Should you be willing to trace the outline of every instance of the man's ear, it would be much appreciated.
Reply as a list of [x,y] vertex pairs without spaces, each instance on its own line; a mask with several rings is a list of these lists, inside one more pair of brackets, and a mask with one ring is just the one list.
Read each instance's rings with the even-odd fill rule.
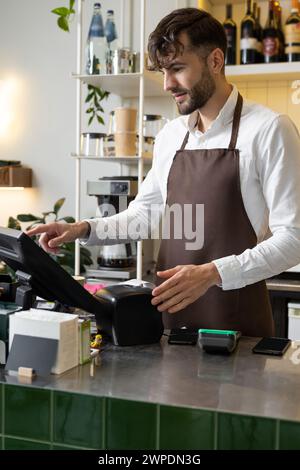
[[224,59],[224,55],[223,51],[219,48],[216,48],[208,55],[207,60],[207,64],[211,73],[216,74],[220,74],[224,66],[225,61]]

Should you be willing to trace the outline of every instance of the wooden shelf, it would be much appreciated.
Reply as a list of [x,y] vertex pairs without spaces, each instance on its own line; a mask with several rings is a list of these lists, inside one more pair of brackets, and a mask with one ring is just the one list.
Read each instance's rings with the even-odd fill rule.
[[285,81],[300,79],[300,62],[287,63],[283,62],[282,63],[264,64],[239,65],[233,66],[225,66],[225,72],[228,79],[237,82],[252,80],[259,81],[282,80],[287,80]]
[[[90,155],[89,156],[83,155],[78,155],[72,152],[71,156],[78,159],[83,160],[114,163],[122,163],[132,165],[137,165],[140,159],[140,158],[136,156],[112,157],[102,157]],[[152,165],[152,158],[144,157],[142,158],[144,165]]]
[[[139,97],[139,82],[141,74],[139,73],[123,73],[125,74],[95,75],[79,75],[73,74],[73,77],[79,79],[83,82],[95,86],[99,86],[113,94],[126,98]],[[144,71],[145,89],[145,96],[159,96],[170,97],[169,93],[163,91],[163,77],[161,73],[157,72],[152,72]]]

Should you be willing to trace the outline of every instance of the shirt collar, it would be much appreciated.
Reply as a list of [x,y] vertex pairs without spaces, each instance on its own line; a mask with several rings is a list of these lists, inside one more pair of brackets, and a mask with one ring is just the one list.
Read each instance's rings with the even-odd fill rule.
[[[224,105],[216,118],[212,123],[208,130],[214,129],[214,130],[224,125],[228,124],[233,121],[233,116],[235,108],[237,101],[238,94],[238,90],[236,86],[232,84],[232,91]],[[198,110],[185,117],[185,127],[192,133],[196,131],[195,127],[197,123],[198,119]]]

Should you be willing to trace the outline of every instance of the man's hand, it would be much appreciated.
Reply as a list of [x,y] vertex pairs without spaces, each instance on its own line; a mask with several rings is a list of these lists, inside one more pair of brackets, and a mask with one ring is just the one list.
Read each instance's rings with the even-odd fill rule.
[[82,221],[84,222],[72,223],[59,223],[55,222],[46,224],[41,224],[31,229],[26,232],[29,236],[40,234],[39,243],[45,251],[50,253],[57,254],[59,251],[58,247],[64,243],[71,242],[78,238],[85,238],[88,233],[90,227],[88,222]]
[[183,309],[206,293],[206,291],[212,286],[221,283],[221,279],[218,270],[213,262],[201,265],[187,265],[177,266],[171,269],[159,272],[157,272],[157,276],[168,279],[152,291],[153,298],[151,303],[155,305],[161,304],[157,307],[160,312],[166,311],[169,313],[175,313]]

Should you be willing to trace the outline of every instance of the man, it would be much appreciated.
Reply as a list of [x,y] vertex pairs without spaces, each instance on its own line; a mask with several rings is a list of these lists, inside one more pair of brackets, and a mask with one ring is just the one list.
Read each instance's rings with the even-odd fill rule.
[[[40,243],[46,251],[55,252],[60,243],[82,238],[89,244],[96,244],[105,230],[111,240],[101,240],[100,243],[116,243],[124,234],[129,221],[137,221],[145,238],[148,231],[150,206],[156,205],[159,217],[165,207],[175,206],[184,210],[187,205],[204,206],[204,245],[196,250],[186,248],[188,239],[185,235],[162,240],[158,259],[157,286],[153,291],[153,303],[163,314],[165,327],[195,327],[237,329],[250,336],[271,336],[274,332],[272,313],[264,280],[300,262],[300,143],[298,131],[287,116],[280,115],[263,106],[243,100],[236,89],[227,82],[224,72],[224,58],[226,50],[226,38],[221,24],[205,11],[192,8],[175,10],[161,20],[149,39],[148,50],[153,69],[162,70],[164,77],[164,88],[172,94],[181,116],[168,123],[156,138],[153,165],[141,187],[139,194],[126,211],[109,218],[95,219],[74,224],[49,224],[29,230],[29,235],[42,233]],[[192,215],[194,224],[196,215],[194,209]]]

